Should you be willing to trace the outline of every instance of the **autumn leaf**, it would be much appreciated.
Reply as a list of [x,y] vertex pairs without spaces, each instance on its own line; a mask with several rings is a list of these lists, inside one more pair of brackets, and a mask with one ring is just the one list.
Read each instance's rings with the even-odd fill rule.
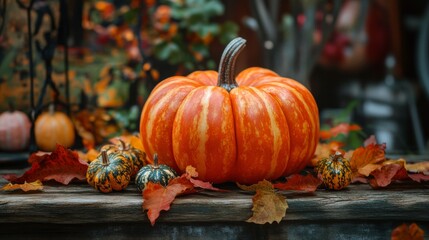
[[138,149],[142,151],[144,151],[144,149],[141,141],[139,137],[135,135],[129,134],[125,135],[122,135],[118,137],[111,138],[109,141],[114,144],[120,144],[120,140],[122,140],[124,143],[129,144],[133,147]]
[[281,190],[296,190],[301,191],[312,192],[316,191],[318,187],[322,182],[319,178],[315,177],[311,174],[306,173],[308,174],[304,175],[300,174],[294,174],[286,178],[287,181],[284,183],[276,183],[275,182],[274,187]]
[[359,175],[359,174],[368,177],[373,171],[382,167],[382,166],[378,164],[385,160],[385,145],[376,144],[372,143],[364,147],[360,147],[353,151],[353,154],[350,159],[351,168],[353,173],[354,178]]
[[341,123],[337,125],[328,130],[321,130],[320,133],[320,138],[321,140],[325,140],[330,139],[337,136],[337,135],[342,134],[347,135],[349,132],[354,131],[360,131],[361,129],[360,125],[354,124],[345,123]]
[[31,183],[25,182],[22,184],[15,184],[9,183],[2,187],[1,190],[6,191],[10,191],[21,190],[25,192],[32,191],[39,191],[43,190],[43,185],[41,181],[39,180],[37,180]]
[[89,163],[95,160],[100,153],[95,149],[94,148],[89,150],[86,153],[81,151],[77,151],[79,158],[79,159],[88,163]]
[[424,238],[424,232],[417,224],[413,223],[412,224],[408,226],[408,225],[404,223],[393,230],[391,236],[391,240],[423,240]]
[[385,187],[389,185],[392,181],[398,172],[399,171],[404,167],[399,164],[387,164],[382,166],[380,169],[378,169],[371,173],[371,174],[374,178],[370,179],[370,185],[374,188]]
[[22,176],[18,177],[15,175],[8,175],[2,176],[7,180],[13,183],[33,182],[37,180],[44,181],[54,180],[65,185],[69,184],[74,178],[81,180],[86,179],[86,172],[89,165],[85,162],[80,160],[77,152],[68,149],[62,146],[57,144],[56,148],[51,154],[45,154],[41,156],[32,154],[30,157],[33,161],[30,169],[25,172]]
[[159,216],[162,210],[167,211],[169,210],[172,203],[178,195],[183,193],[188,192],[193,190],[193,185],[186,177],[182,176],[177,178],[172,179],[166,187],[156,183],[149,182],[142,193],[144,201],[142,206],[144,210],[148,210],[147,215],[150,221],[152,226],[154,226],[156,220]]
[[311,166],[315,167],[316,166],[317,166],[318,161],[325,158],[328,158],[330,154],[332,154],[336,152],[336,151],[340,151],[341,148],[344,144],[340,142],[336,141],[332,141],[328,143],[318,143],[318,144],[315,151],[313,159],[311,161]]
[[184,174],[188,180],[192,183],[194,187],[209,190],[222,192],[226,192],[228,191],[224,190],[214,187],[210,182],[206,182],[196,179],[194,179],[198,177],[198,173],[195,168],[191,166],[187,166]]
[[414,181],[419,183],[423,181],[429,181],[429,175],[425,175],[421,173],[416,173],[418,174],[408,174],[408,177]]
[[252,209],[253,215],[246,221],[258,224],[273,223],[274,221],[278,223],[282,220],[286,213],[288,206],[286,199],[283,195],[276,193],[273,185],[268,181],[264,180],[256,184],[249,186],[237,184],[242,190],[256,192],[252,199],[253,205]]
[[426,175],[429,175],[429,161],[423,161],[425,162],[412,163],[408,164],[408,162],[405,166],[405,167],[408,172],[417,173],[422,173]]
[[211,183],[202,181],[194,178],[198,177],[198,172],[192,166],[188,166],[185,173],[184,173],[179,177],[177,177],[171,180],[166,187],[161,185],[150,182],[148,184],[145,188],[142,194],[143,198],[143,204],[142,206],[143,210],[148,210],[147,215],[153,227],[156,220],[159,216],[162,210],[167,211],[169,210],[171,205],[177,196],[185,194],[195,193],[199,190],[203,189],[215,191],[226,191],[224,190],[213,187]]

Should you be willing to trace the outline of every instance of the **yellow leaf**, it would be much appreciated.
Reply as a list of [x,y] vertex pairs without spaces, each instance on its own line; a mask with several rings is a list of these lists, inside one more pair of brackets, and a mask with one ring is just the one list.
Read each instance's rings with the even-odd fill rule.
[[21,190],[25,192],[32,191],[39,191],[43,190],[43,185],[41,181],[40,180],[36,180],[36,181],[29,183],[25,182],[22,184],[15,184],[9,183],[4,186],[3,186],[1,190],[6,191],[10,191]]

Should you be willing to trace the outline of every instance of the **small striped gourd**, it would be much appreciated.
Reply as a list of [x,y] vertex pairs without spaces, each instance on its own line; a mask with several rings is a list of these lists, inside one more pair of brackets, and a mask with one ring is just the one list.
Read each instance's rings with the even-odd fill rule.
[[341,152],[337,151],[335,154],[331,154],[328,158],[325,158],[319,161],[317,166],[317,170],[321,177],[323,182],[328,189],[337,190],[343,189],[349,185],[351,181],[352,177],[352,173],[351,166],[349,161],[343,157]]
[[166,165],[162,164],[158,164],[158,157],[156,153],[154,156],[154,164],[149,164],[140,169],[136,176],[135,181],[137,188],[141,191],[143,191],[146,186],[149,182],[158,183],[164,186],[167,186],[169,181],[174,178],[177,177],[177,174],[173,169]]
[[137,173],[143,166],[147,164],[146,159],[146,154],[142,151],[141,150],[134,147],[129,144],[125,143],[123,140],[119,139],[119,144],[108,144],[101,147],[100,151],[105,151],[109,154],[110,153],[115,153],[120,154],[126,157],[132,163],[133,167],[132,174],[131,172],[131,177],[134,177]]
[[103,150],[96,160],[92,161],[89,166],[86,174],[87,182],[96,189],[100,191],[106,193],[114,191],[112,190],[119,191],[125,189],[128,185],[130,181],[132,169],[132,165],[129,160],[125,157],[119,154],[113,153],[108,153]]

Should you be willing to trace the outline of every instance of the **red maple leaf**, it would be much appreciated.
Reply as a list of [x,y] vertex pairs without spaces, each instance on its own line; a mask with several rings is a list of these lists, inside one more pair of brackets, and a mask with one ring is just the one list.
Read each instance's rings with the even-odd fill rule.
[[32,164],[30,169],[25,172],[22,176],[18,177],[15,175],[5,175],[2,177],[13,183],[33,182],[37,180],[44,181],[54,180],[65,185],[69,184],[74,178],[81,180],[86,179],[86,174],[88,166],[86,162],[80,160],[77,153],[57,144],[56,149],[52,153],[40,155],[41,154],[34,153],[30,156],[29,160]]
[[381,168],[374,171],[370,174],[375,178],[369,180],[371,186],[374,188],[385,187],[389,185],[394,179],[400,170],[404,168],[404,167],[399,164],[386,164],[381,167]]
[[299,174],[293,174],[286,179],[288,180],[284,183],[276,183],[275,182],[274,187],[281,190],[294,190],[312,192],[316,191],[318,187],[322,182],[319,178],[317,178],[310,174],[303,175]]

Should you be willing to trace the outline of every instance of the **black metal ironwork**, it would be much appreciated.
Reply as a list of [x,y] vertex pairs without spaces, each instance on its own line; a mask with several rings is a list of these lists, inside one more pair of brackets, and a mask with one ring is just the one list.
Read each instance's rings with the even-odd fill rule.
[[5,25],[6,19],[6,11],[7,7],[6,2],[8,0],[1,0],[0,3],[0,34],[1,34]]
[[[67,41],[64,41],[64,48],[65,86],[65,93],[66,97],[65,101],[60,100],[60,92],[52,78],[53,66],[52,64],[58,40],[58,26],[56,26],[55,19],[51,6],[48,2],[41,0],[32,0],[26,5],[20,0],[16,0],[20,8],[26,10],[27,14],[28,40],[28,48],[30,83],[30,104],[31,108],[30,113],[30,117],[32,124],[29,150],[32,152],[38,150],[35,143],[34,124],[37,117],[45,107],[52,103],[43,104],[48,87],[52,89],[53,93],[53,103],[63,105],[67,109],[67,113],[70,113],[69,84],[69,79],[68,74],[69,70],[68,63],[68,52]],[[34,42],[37,51],[44,63],[45,71],[45,78],[42,84],[41,90],[36,103],[35,98],[35,86],[34,82],[35,76],[35,65],[33,53],[33,39],[41,30],[43,20],[47,15],[50,25],[48,29],[42,33],[44,40],[44,44],[39,39]],[[60,0],[60,14],[68,14],[67,5],[65,0]],[[34,33],[32,29],[33,24],[33,20],[31,16],[32,12],[36,12],[35,25]],[[67,40],[67,26],[62,27],[66,27],[65,37]],[[68,19],[66,15],[64,19]],[[68,25],[67,21],[64,25]]]

